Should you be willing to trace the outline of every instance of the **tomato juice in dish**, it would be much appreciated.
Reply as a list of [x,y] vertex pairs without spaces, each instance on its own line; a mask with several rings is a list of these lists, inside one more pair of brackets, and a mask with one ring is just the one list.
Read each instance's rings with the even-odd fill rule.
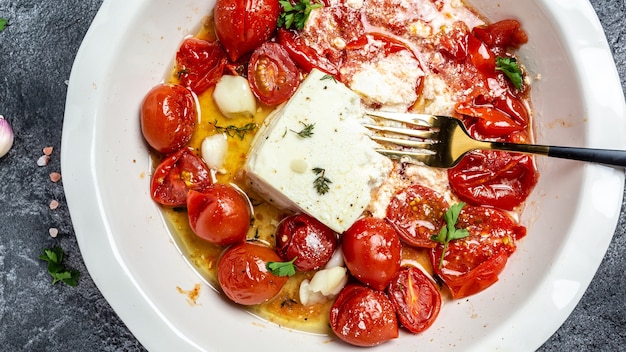
[[219,0],[195,36],[184,39],[177,52],[173,74],[147,94],[141,109],[142,133],[153,151],[156,166],[151,179],[151,197],[162,206],[164,216],[188,259],[214,288],[267,320],[289,328],[321,333],[333,333],[347,343],[369,347],[397,337],[399,328],[418,334],[432,325],[446,301],[471,296],[494,284],[526,230],[518,222],[525,200],[538,178],[532,157],[504,152],[478,151],[469,154],[450,170],[426,167],[407,159],[391,160],[376,153],[362,122],[379,123],[364,115],[364,109],[448,115],[461,119],[471,134],[478,139],[524,143],[532,141],[531,114],[528,104],[529,82],[513,51],[528,40],[518,21],[505,19],[489,24],[459,0],[328,0],[323,2],[259,0]]

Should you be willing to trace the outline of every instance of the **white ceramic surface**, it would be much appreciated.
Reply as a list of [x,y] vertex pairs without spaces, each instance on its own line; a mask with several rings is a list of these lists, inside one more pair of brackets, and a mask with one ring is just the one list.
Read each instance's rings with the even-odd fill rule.
[[[66,195],[79,245],[90,275],[116,312],[146,348],[152,351],[228,351],[252,348],[256,351],[294,351],[357,350],[330,337],[289,331],[265,322],[228,303],[204,283],[196,305],[190,305],[176,287],[187,290],[202,282],[175,247],[158,210],[149,195],[150,159],[139,128],[138,107],[145,93],[168,73],[176,48],[184,36],[194,32],[202,17],[211,10],[213,1],[187,0],[105,0],[79,51],[71,75],[62,140],[62,168]],[[376,349],[447,351],[529,351],[541,345],[566,319],[588,286],[614,233],[621,202],[624,180],[623,171],[597,165],[543,158],[539,160],[541,177],[522,220],[530,229],[496,285],[475,297],[445,304],[435,326],[418,336],[405,335]],[[532,85],[538,137],[540,143],[626,149],[626,142],[620,134],[626,129],[626,114],[622,90],[602,29],[589,3],[583,0],[473,0],[473,4],[492,21],[511,16],[520,19],[531,40],[520,53],[529,71],[538,78]]]

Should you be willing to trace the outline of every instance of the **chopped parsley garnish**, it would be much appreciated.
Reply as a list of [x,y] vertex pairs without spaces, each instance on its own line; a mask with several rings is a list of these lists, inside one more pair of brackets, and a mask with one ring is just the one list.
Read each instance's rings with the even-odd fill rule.
[[298,257],[294,257],[291,261],[285,262],[268,262],[266,265],[267,269],[274,275],[283,277],[286,276],[292,276],[296,274],[296,269],[294,263],[297,258]]
[[295,6],[288,0],[280,0],[279,2],[283,10],[279,16],[277,23],[278,27],[283,27],[290,30],[291,28],[299,30],[303,29],[311,11],[315,9],[323,7],[323,3],[313,3],[309,0],[296,0]]
[[446,226],[442,227],[438,235],[431,236],[431,240],[444,244],[439,264],[439,268],[442,267],[445,254],[447,250],[448,244],[450,241],[464,238],[470,235],[467,229],[457,229],[455,226],[458,220],[460,212],[465,205],[466,204],[462,202],[451,206],[444,215],[444,219],[446,222]]
[[518,91],[522,86],[523,80],[522,76],[522,72],[515,58],[501,57],[496,57],[496,70],[503,72],[515,87]]
[[249,123],[241,127],[230,125],[225,127],[217,125],[217,120],[213,123],[218,133],[226,133],[230,137],[234,137],[236,136],[243,140],[246,134],[252,132],[258,127],[258,123]]
[[332,183],[329,179],[325,177],[325,172],[326,170],[322,168],[313,168],[313,172],[318,176],[314,181],[314,186],[318,194],[322,195],[326,194],[329,190],[329,184]]
[[315,126],[315,124],[314,123],[310,124],[305,124],[307,123],[300,122],[304,127],[301,131],[297,132],[292,130],[292,132],[296,133],[299,137],[303,138],[307,138],[311,137],[314,133],[313,130]]
[[52,284],[56,284],[57,282],[61,281],[70,286],[75,287],[79,278],[80,274],[77,270],[71,269],[67,269],[62,263],[64,252],[59,246],[56,246],[52,249],[44,249],[44,253],[39,256],[39,259],[46,261],[48,264],[47,268],[48,272],[53,278]]
[[8,20],[4,18],[0,18],[0,32],[2,32],[8,25]]

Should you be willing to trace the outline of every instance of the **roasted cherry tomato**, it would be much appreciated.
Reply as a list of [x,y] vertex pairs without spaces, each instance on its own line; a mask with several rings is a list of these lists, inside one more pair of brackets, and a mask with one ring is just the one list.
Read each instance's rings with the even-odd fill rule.
[[443,216],[447,210],[449,206],[446,200],[438,193],[430,188],[419,185],[413,185],[399,191],[394,195],[389,204],[386,211],[386,217],[397,230],[402,240],[412,246],[432,248],[436,246],[437,242],[430,240],[431,235],[438,233],[444,224]]
[[422,270],[413,266],[408,266],[401,269],[390,283],[387,289],[387,293],[396,312],[401,325],[413,333],[418,333],[424,331],[433,324],[439,313],[441,306],[441,295],[438,289]]
[[482,73],[488,77],[495,75],[496,61],[496,57],[489,47],[473,35],[469,34],[467,36],[467,45],[469,57],[473,65]]
[[475,205],[486,205],[508,210],[512,210],[524,202],[537,182],[538,176],[532,157],[528,155],[497,151],[475,151],[468,154],[454,167],[448,170],[449,183],[453,191],[462,201]]
[[181,84],[188,87],[199,95],[211,87],[215,85],[223,73],[227,60],[225,52],[218,42],[210,42],[195,38],[187,38],[182,43],[176,55],[177,73]]
[[458,103],[455,108],[455,111],[465,116],[464,121],[468,129],[472,133],[474,137],[479,139],[488,138],[497,138],[501,141],[509,141],[509,135],[526,130],[529,122],[529,114],[525,106],[520,99],[509,92],[506,92],[497,97],[487,97],[483,95],[478,96],[465,102]]
[[297,32],[280,28],[278,31],[277,36],[278,42],[285,48],[288,53],[290,58],[303,70],[308,73],[314,68],[316,68],[333,76],[338,77],[339,75],[339,70],[336,65],[326,58],[321,55],[315,50],[309,46],[306,45],[304,41]]
[[160,84],[151,89],[144,98],[141,107],[140,116],[140,120],[142,132],[145,139],[152,148],[161,153],[166,154],[173,152],[187,145],[193,136],[197,120],[197,107],[193,96],[191,92],[183,86],[171,84]]
[[401,258],[401,244],[398,234],[390,223],[383,219],[371,217],[366,217],[358,220],[342,235],[342,247],[345,263],[351,274],[364,284],[379,290],[383,290],[399,270]]
[[465,206],[460,213],[456,228],[468,230],[470,236],[449,242],[441,269],[439,265],[444,245],[440,244],[431,251],[431,261],[436,273],[444,282],[451,292],[453,298],[462,298],[479,292],[490,286],[498,280],[498,276],[503,269],[509,257],[516,250],[516,240],[524,236],[527,230],[523,227],[516,225],[512,219],[501,211],[491,208],[483,207]]
[[280,258],[271,248],[257,244],[245,242],[230,247],[223,253],[219,260],[217,272],[219,284],[226,296],[236,303],[244,305],[253,305],[262,303],[271,299],[279,292],[288,279],[288,277],[282,277],[272,274],[267,268],[268,262],[281,262]]
[[455,107],[456,112],[475,119],[465,119],[464,122],[470,131],[475,130],[477,134],[472,135],[476,138],[505,138],[513,132],[521,131],[526,128],[518,124],[506,113],[496,108],[492,104],[484,105],[476,105],[473,103],[460,103]]
[[272,106],[277,105],[289,99],[295,92],[300,82],[298,69],[282,45],[272,42],[266,42],[254,51],[251,57],[248,68],[248,79],[253,92],[258,99],[264,104]]
[[238,60],[246,54],[251,52],[263,43],[267,41],[274,33],[276,29],[278,17],[280,13],[280,6],[278,1],[274,0],[217,0],[214,11],[215,27],[218,38],[226,50],[230,59],[234,62]]
[[331,308],[329,319],[330,326],[336,335],[345,342],[358,346],[374,346],[398,337],[398,325],[396,315],[391,302],[384,292],[375,290],[364,286],[352,284],[345,287],[339,294]]
[[528,37],[525,31],[521,29],[521,25],[519,21],[512,19],[508,19],[500,21],[488,25],[475,27],[472,31],[472,33],[491,48],[496,48],[517,47],[528,42]]
[[223,184],[213,184],[202,192],[190,191],[187,197],[187,207],[190,226],[194,233],[199,237],[211,243],[219,245],[228,245],[245,241],[247,232],[250,224],[251,214],[249,202],[241,193],[232,186]]
[[185,147],[172,154],[165,157],[158,165],[154,172],[151,182],[151,195],[153,200],[160,204],[173,207],[186,206],[188,190],[194,190],[202,192],[209,188],[212,184],[212,180],[210,171],[204,162],[194,153],[192,148]]
[[317,270],[326,264],[331,258],[337,246],[337,236],[335,232],[311,216],[304,214],[298,214],[287,217],[280,222],[276,231],[276,244],[275,249],[280,256],[285,261],[290,261],[297,257],[294,263],[298,270],[303,271]]

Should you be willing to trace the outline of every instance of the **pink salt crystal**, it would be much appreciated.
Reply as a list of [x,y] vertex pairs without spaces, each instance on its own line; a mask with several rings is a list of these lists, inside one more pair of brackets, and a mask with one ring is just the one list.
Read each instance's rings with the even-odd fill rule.
[[50,228],[49,231],[49,233],[52,238],[56,238],[59,232],[60,231],[56,228]]
[[57,172],[51,172],[49,176],[51,181],[55,183],[59,181],[61,178],[61,174]]
[[52,146],[48,146],[48,147],[43,148],[43,153],[48,156],[50,156],[51,155],[53,151],[53,147]]
[[37,161],[37,165],[40,166],[46,166],[48,164],[50,157],[51,156],[46,155],[42,155]]
[[49,205],[49,207],[51,210],[55,210],[59,206],[59,202],[55,200],[52,200]]

